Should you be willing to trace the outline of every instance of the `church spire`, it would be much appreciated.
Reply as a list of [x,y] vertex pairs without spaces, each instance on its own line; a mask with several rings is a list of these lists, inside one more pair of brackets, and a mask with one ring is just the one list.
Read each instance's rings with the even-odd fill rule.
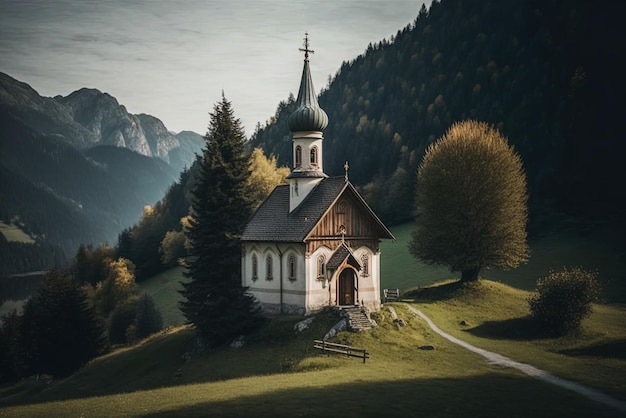
[[309,65],[309,54],[315,53],[310,47],[308,33],[305,33],[303,48],[298,49],[304,53],[304,64],[295,111],[288,118],[288,125],[293,134],[293,167],[291,172],[287,177],[290,183],[291,192],[290,197],[290,212],[300,205],[312,189],[323,179],[328,177],[323,170],[323,136],[322,131],[328,126],[328,118],[323,109],[319,106],[313,85]]
[[304,64],[296,106],[296,110],[290,115],[288,122],[289,127],[292,132],[311,131],[322,131],[328,126],[328,118],[326,113],[319,106],[313,84],[309,66],[309,53],[314,54],[313,50],[309,49],[309,42],[308,33],[305,33],[304,43],[303,44],[304,48],[298,49],[305,53]]

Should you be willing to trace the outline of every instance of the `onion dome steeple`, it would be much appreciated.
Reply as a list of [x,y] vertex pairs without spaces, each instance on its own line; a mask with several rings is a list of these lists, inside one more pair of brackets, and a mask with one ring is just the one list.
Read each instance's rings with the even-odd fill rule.
[[286,177],[289,181],[291,190],[290,197],[290,212],[300,205],[319,182],[328,177],[323,170],[323,156],[322,152],[323,144],[323,130],[328,126],[328,115],[319,107],[313,86],[312,79],[309,67],[308,55],[313,52],[309,47],[308,33],[305,33],[304,48],[299,50],[305,53],[304,66],[297,100],[295,109],[288,119],[288,124],[293,136],[293,167],[291,173]]
[[308,32],[304,41],[304,48],[299,50],[305,52],[304,66],[296,105],[296,109],[290,116],[288,120],[288,125],[291,132],[312,131],[322,131],[328,126],[328,117],[324,110],[319,106],[315,92],[309,67],[308,55],[315,52],[309,49]]

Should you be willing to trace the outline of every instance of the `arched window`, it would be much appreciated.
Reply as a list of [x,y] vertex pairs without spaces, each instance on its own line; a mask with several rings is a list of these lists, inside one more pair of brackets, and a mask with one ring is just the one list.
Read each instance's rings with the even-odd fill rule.
[[314,146],[310,151],[310,164],[313,166],[318,164],[318,151],[317,147]]
[[266,262],[266,279],[268,280],[272,280],[273,278],[273,259],[271,255],[267,255]]
[[288,276],[289,280],[295,280],[296,278],[296,259],[294,255],[290,255],[288,259]]
[[252,257],[252,280],[257,280],[258,278],[258,259],[256,254],[253,254]]
[[297,145],[295,149],[295,167],[301,167],[302,163],[302,150],[301,146]]
[[324,278],[325,276],[325,257],[322,255],[320,255],[317,260],[317,277],[320,278]]
[[364,276],[368,276],[369,274],[369,257],[367,254],[363,254],[361,258],[362,270],[362,275]]

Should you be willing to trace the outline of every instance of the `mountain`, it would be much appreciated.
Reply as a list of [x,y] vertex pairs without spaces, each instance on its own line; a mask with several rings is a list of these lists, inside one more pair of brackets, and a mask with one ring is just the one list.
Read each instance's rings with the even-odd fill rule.
[[[329,124],[324,133],[324,166],[328,174],[341,175],[345,161],[349,161],[351,181],[361,187],[365,197],[386,222],[393,223],[413,218],[416,171],[427,147],[444,133],[455,122],[471,118],[486,122],[498,128],[520,154],[527,174],[530,194],[531,226],[550,223],[554,214],[562,211],[590,222],[617,222],[625,226],[623,188],[626,172],[622,159],[626,148],[620,124],[624,89],[621,72],[615,64],[625,52],[625,35],[618,3],[609,2],[598,4],[582,0],[500,1],[434,0],[429,9],[423,7],[414,21],[388,39],[369,45],[362,55],[344,63],[319,94],[319,103],[329,116]],[[264,153],[278,155],[279,164],[291,164],[291,137],[286,121],[294,106],[293,96],[278,104],[275,118],[252,134],[250,147],[262,146]]]
[[202,149],[205,144],[205,138],[192,131],[182,131],[175,135],[180,144],[180,146],[171,150],[168,155],[169,157],[170,164],[175,167],[190,168],[197,155],[202,155]]
[[0,220],[7,224],[16,224],[35,239],[35,244],[16,243],[0,238],[0,275],[47,268],[61,260],[71,258],[80,244],[115,244],[120,232],[139,221],[145,206],[158,202],[184,169],[190,167],[204,142],[200,135],[187,131],[176,134],[169,132],[160,120],[150,115],[131,115],[111,96],[93,89],[81,89],[64,98],[44,98],[26,84],[0,73]]
[[84,148],[97,143],[97,139],[92,132],[75,121],[68,107],[53,99],[41,96],[27,84],[19,81],[6,74],[0,72],[0,112],[13,115],[13,117],[21,121],[23,125],[27,126],[41,133],[61,138],[78,148]]
[[113,97],[96,89],[83,88],[73,92],[66,97],[58,96],[51,98],[41,96],[27,84],[14,79],[6,74],[0,72],[0,110],[9,113],[29,127],[43,134],[58,136],[79,149],[88,149],[95,146],[106,145],[127,148],[145,156],[157,157],[169,163],[176,171],[180,171],[192,161],[193,153],[199,153],[204,143],[202,136],[192,132],[186,131],[180,136],[167,130],[163,122],[153,116],[142,114],[137,115],[131,114]]

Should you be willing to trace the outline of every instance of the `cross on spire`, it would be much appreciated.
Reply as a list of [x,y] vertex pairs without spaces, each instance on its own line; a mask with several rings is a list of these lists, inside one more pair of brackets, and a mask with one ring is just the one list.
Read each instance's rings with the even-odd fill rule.
[[349,168],[348,161],[346,161],[344,165],[345,174],[344,178],[347,183],[348,180],[348,172]]
[[315,52],[314,51],[309,49],[309,45],[308,32],[305,32],[305,36],[303,44],[304,46],[304,48],[299,48],[300,51],[305,52],[305,60],[308,60],[308,56],[310,52],[312,54]]

